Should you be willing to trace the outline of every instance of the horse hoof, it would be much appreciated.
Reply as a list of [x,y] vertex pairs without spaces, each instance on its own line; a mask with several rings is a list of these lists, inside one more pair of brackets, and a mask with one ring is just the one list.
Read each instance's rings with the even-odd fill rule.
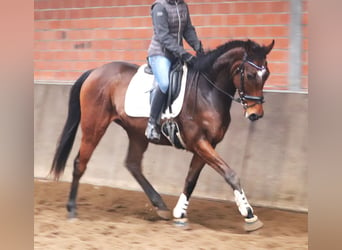
[[173,221],[173,223],[175,226],[184,230],[191,230],[191,227],[190,226],[187,218],[174,218]]
[[77,213],[74,211],[72,211],[68,213],[68,217],[69,221],[71,219],[76,219],[77,217]]
[[255,214],[255,216],[249,219],[245,219],[244,230],[247,232],[251,232],[259,229],[263,227],[263,223],[259,220],[257,216]]
[[166,220],[170,220],[171,218],[171,214],[170,210],[163,210],[157,209],[156,212],[158,216],[162,219]]

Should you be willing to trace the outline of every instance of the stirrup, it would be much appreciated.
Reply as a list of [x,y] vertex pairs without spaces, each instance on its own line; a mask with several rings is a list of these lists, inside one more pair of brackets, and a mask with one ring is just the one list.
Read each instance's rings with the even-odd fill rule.
[[148,121],[147,127],[145,131],[145,135],[149,140],[154,141],[158,141],[160,140],[160,136],[161,136],[159,131],[158,130],[157,126],[149,122]]

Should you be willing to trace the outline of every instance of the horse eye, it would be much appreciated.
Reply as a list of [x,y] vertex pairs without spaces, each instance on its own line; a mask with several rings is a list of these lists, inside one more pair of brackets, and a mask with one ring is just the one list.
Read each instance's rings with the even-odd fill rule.
[[247,79],[250,80],[252,80],[256,78],[256,74],[254,73],[248,73],[247,75]]

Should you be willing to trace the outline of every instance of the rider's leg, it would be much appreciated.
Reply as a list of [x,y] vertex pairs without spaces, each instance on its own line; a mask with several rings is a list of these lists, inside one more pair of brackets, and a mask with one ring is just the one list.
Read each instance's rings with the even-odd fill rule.
[[157,55],[158,56],[152,56],[148,58],[154,75],[158,84],[151,103],[151,107],[150,116],[147,127],[145,133],[146,137],[151,140],[160,140],[160,130],[158,127],[161,114],[166,98],[166,94],[169,84],[169,74],[171,66],[170,60],[166,57]]

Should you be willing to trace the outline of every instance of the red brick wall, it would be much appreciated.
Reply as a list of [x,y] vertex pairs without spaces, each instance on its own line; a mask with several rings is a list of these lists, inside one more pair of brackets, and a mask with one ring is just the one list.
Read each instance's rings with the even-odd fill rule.
[[[152,32],[150,13],[150,7],[152,0],[135,1],[131,0],[100,0],[96,1],[84,0],[35,0],[35,23],[34,74],[35,80],[73,81],[84,71],[114,60],[122,60],[140,64],[144,63]],[[271,72],[266,88],[271,89],[287,89],[288,84],[289,44],[289,1],[264,0],[246,1],[237,0],[233,1],[207,0],[188,0],[192,21],[205,48],[211,49],[232,39],[252,39],[260,43],[268,44],[273,39],[277,40],[275,46],[269,57],[269,65]],[[307,2],[303,0],[303,25],[302,88],[307,89],[308,82],[307,78],[308,66],[307,50],[308,46],[307,33]]]

